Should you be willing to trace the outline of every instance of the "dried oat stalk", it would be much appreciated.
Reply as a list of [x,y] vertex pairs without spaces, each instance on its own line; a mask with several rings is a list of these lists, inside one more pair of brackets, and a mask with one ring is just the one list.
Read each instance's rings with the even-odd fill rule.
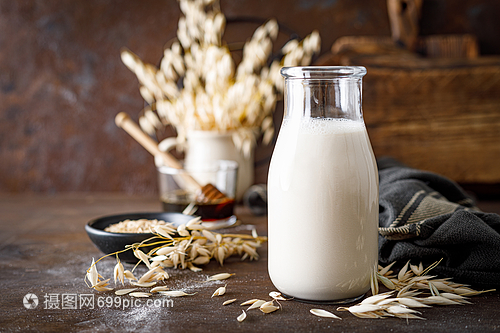
[[[231,256],[238,255],[241,259],[258,260],[259,256],[256,250],[268,239],[257,235],[231,234],[222,234],[211,231],[205,229],[198,217],[176,228],[173,224],[168,222],[156,225],[152,231],[154,236],[140,243],[130,245],[123,250],[103,257],[96,262],[93,261],[91,266],[87,271],[85,279],[90,288],[100,291],[106,291],[114,289],[109,287],[109,279],[104,281],[97,271],[96,263],[107,256],[117,255],[117,263],[114,269],[115,286],[119,281],[123,286],[126,278],[134,286],[147,288],[155,286],[159,282],[169,279],[169,275],[163,268],[174,268],[189,269],[195,271],[201,271],[200,266],[215,260],[222,266],[225,260]],[[118,258],[118,254],[125,251],[132,251],[139,261],[145,264],[149,270],[143,276],[138,279],[130,271],[126,271]],[[221,273],[209,277],[207,281],[224,280],[235,274]],[[155,247],[147,253],[143,252],[140,248]]]
[[[385,267],[379,266],[377,272],[371,277],[372,296],[365,299],[360,303],[349,307],[339,307],[337,311],[347,311],[359,318],[369,318],[374,319],[388,317],[392,317],[408,319],[423,319],[415,308],[428,308],[434,305],[459,305],[470,304],[467,297],[493,290],[477,291],[466,285],[452,282],[449,278],[436,278],[436,276],[427,274],[441,262],[439,261],[424,269],[422,263],[418,265],[411,265],[409,261],[401,268],[397,274],[391,270],[393,263]],[[390,291],[378,295],[379,286],[380,282]]]
[[[372,295],[355,305],[348,307],[340,307],[336,310],[340,312],[345,311],[359,318],[368,319],[377,319],[389,317],[407,319],[424,319],[419,310],[437,305],[461,305],[470,304],[467,297],[490,291],[477,291],[465,285],[452,282],[450,279],[437,278],[427,274],[440,263],[435,263],[424,269],[422,264],[412,265],[408,262],[397,273],[391,270],[393,263],[385,267],[375,267],[371,283]],[[274,312],[282,307],[278,300],[287,301],[278,291],[273,291],[268,294],[273,299],[269,301],[258,299],[251,299],[239,304],[243,306],[249,306],[239,318],[243,320],[252,309],[259,309],[265,313]],[[332,312],[322,309],[309,309],[310,314],[320,317],[338,319],[343,319]],[[380,281],[389,291],[378,294]],[[278,307],[273,302],[278,302]]]
[[[177,38],[165,50],[159,67],[144,62],[129,50],[123,50],[121,54],[122,61],[136,76],[140,84],[140,92],[145,101],[150,105],[141,112],[139,122],[144,131],[153,134],[170,125],[176,129],[179,141],[183,141],[188,130],[209,130],[223,132],[234,131],[233,139],[236,146],[248,155],[255,144],[257,135],[263,134],[263,143],[269,143],[274,135],[272,115],[277,101],[283,96],[283,81],[279,72],[282,66],[309,65],[314,54],[318,54],[320,49],[320,36],[316,30],[302,40],[292,39],[280,51],[281,58],[272,61],[273,44],[277,37],[279,28],[278,24],[273,18],[257,28],[252,37],[244,44],[242,59],[236,68],[231,52],[231,46],[222,41],[226,19],[220,8],[217,0],[179,0],[182,15],[178,23]],[[182,88],[177,84],[182,81]]]

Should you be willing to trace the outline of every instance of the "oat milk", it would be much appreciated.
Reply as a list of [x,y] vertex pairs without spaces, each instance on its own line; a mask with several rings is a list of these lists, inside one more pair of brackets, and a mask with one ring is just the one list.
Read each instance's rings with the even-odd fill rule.
[[269,274],[276,288],[286,295],[306,300],[325,301],[345,299],[360,296],[370,288],[370,275],[377,263],[378,253],[378,176],[373,153],[363,121],[335,119],[296,118],[284,119],[270,165],[268,180],[268,216]]

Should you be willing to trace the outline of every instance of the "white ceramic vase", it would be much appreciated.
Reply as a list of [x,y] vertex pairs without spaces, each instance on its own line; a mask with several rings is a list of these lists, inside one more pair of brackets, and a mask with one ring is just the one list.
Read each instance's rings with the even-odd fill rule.
[[[201,165],[210,165],[213,161],[220,160],[232,160],[238,162],[238,178],[236,192],[236,200],[241,200],[246,190],[253,184],[254,178],[253,149],[249,157],[245,157],[242,152],[235,147],[232,137],[232,132],[222,133],[215,131],[210,131],[192,130],[187,133],[186,138],[186,143],[183,148],[185,152],[185,166],[187,169]],[[163,151],[167,151],[177,146],[178,142],[176,138],[168,138],[159,143],[159,148]]]

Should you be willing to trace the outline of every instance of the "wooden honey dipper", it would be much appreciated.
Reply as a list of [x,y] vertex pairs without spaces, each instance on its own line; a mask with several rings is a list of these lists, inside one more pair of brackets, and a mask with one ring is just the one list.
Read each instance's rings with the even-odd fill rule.
[[[138,125],[132,120],[128,114],[124,112],[119,112],[114,119],[117,126],[123,129],[149,152],[154,156],[161,156],[166,165],[172,168],[179,169],[183,169],[182,165],[174,156],[167,152],[162,151],[158,148],[158,144],[150,137],[142,131]],[[180,173],[179,175],[182,179],[185,187],[198,190],[197,201],[200,202],[205,203],[213,201],[219,201],[232,200],[226,196],[210,183],[202,186],[190,175],[186,173]]]

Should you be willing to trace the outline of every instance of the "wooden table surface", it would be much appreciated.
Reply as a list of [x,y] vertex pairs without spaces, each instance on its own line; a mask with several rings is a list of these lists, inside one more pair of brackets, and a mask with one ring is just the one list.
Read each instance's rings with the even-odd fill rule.
[[[188,292],[197,292],[194,296],[173,299],[169,302],[160,304],[161,297],[150,298],[158,301],[147,305],[144,298],[132,306],[122,301],[131,297],[122,297],[117,303],[113,292],[98,293],[87,287],[82,279],[93,258],[98,258],[103,254],[91,243],[84,230],[84,224],[96,217],[128,212],[160,212],[160,205],[156,198],[133,197],[115,194],[64,194],[53,196],[0,196],[0,331],[30,331],[147,332],[154,331],[191,332],[260,331],[275,332],[286,331],[311,332],[324,331],[347,332],[458,332],[465,331],[479,332],[500,331],[500,292],[493,292],[471,298],[472,305],[437,307],[422,310],[422,316],[427,320],[379,319],[359,319],[345,312],[335,312],[336,306],[319,306],[292,301],[282,302],[282,309],[270,314],[264,314],[257,310],[249,310],[247,319],[240,324],[236,319],[245,308],[238,304],[252,298],[269,299],[268,293],[275,290],[267,274],[267,245],[259,248],[260,260],[252,262],[237,259],[229,260],[222,268],[212,262],[200,273],[183,270],[168,269],[171,278],[165,283],[173,289],[182,288]],[[252,224],[264,236],[267,232],[266,217],[252,217],[242,206],[236,212],[243,223],[230,232],[249,233]],[[337,313],[342,320],[315,317],[309,313],[310,309],[319,307]],[[222,272],[236,273],[228,281],[202,283],[206,276]],[[98,270],[106,277],[111,277],[115,261],[107,258],[99,263]],[[27,293],[34,293],[40,302],[34,310],[23,306],[23,299]],[[227,294],[221,297],[210,297],[217,288],[227,283]],[[483,203],[483,210],[499,212],[499,203]],[[223,307],[222,302],[237,297],[237,302]],[[85,300],[83,304],[70,302],[74,297]],[[139,272],[146,272],[145,267],[138,267]],[[133,265],[125,265],[129,270]]]

